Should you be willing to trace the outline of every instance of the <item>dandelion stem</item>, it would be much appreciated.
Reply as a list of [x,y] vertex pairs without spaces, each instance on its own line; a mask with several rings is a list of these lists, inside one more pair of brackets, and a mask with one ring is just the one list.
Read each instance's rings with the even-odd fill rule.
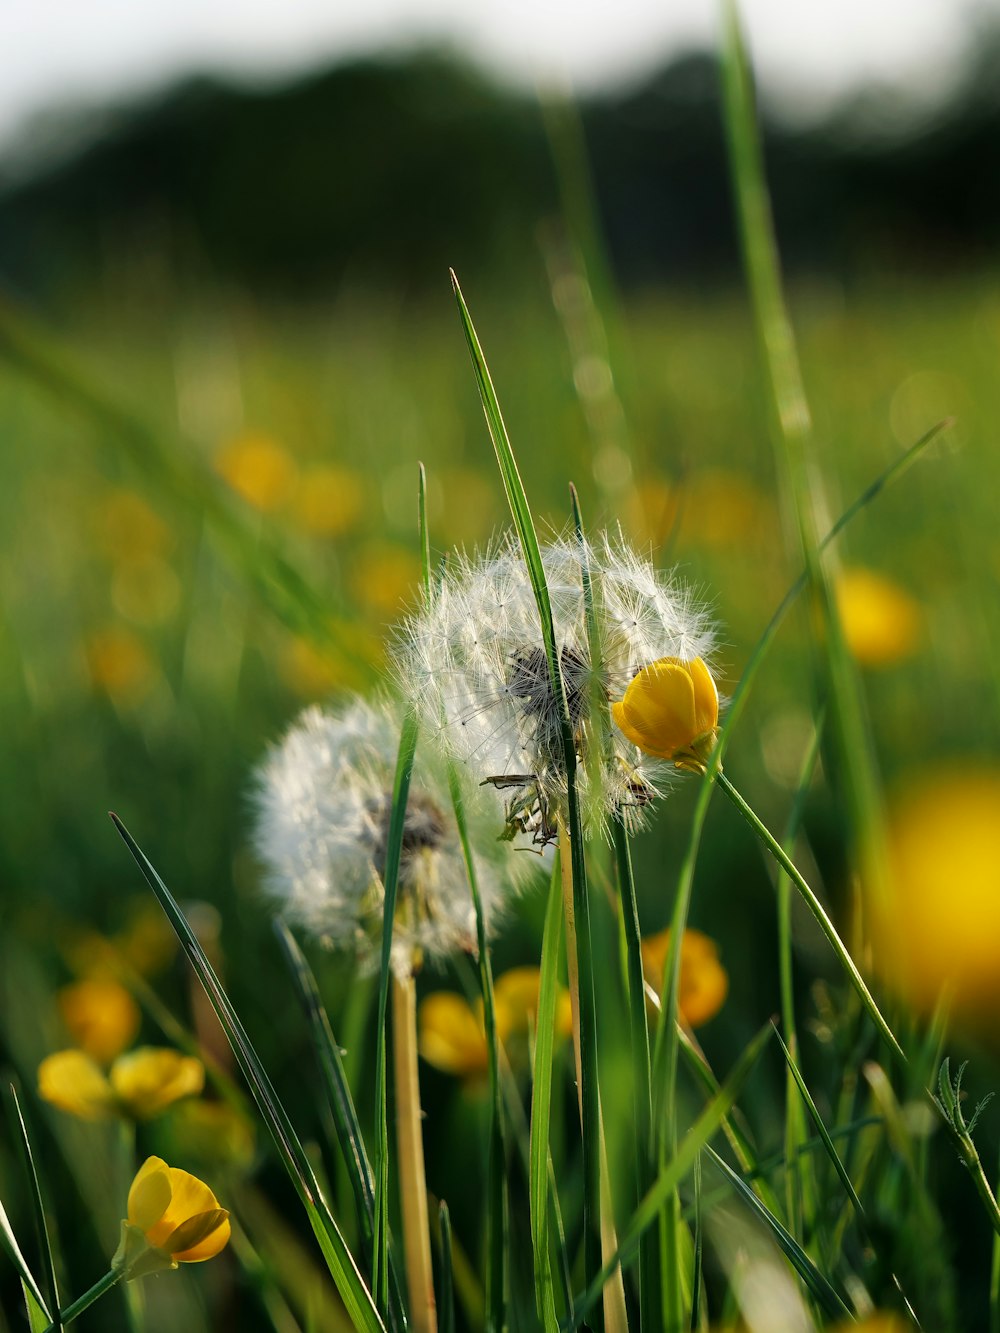
[[[100,1279],[86,1292],[60,1312],[60,1321],[62,1325],[68,1324],[74,1320],[102,1296],[112,1289],[122,1278],[122,1270],[112,1269]],[[58,1325],[52,1323],[44,1333],[51,1333]]]
[[[582,1124],[584,1116],[583,1089],[584,1085],[581,1050],[580,994],[575,910],[571,858],[570,835],[564,823],[560,820],[559,843],[566,939],[567,970],[571,1003],[573,1044],[577,1082],[578,1106]],[[598,1095],[597,1116],[599,1151],[600,1225],[601,1255],[603,1265],[618,1251],[618,1242],[612,1215],[609,1172],[600,1106]],[[603,1299],[606,1333],[625,1333],[628,1328],[621,1268],[616,1267],[604,1286]]]
[[902,1062],[906,1064],[906,1056],[888,1024],[830,918],[814,892],[781,846],[723,772],[716,773],[716,781],[743,816],[760,840],[802,895],[838,957],[868,1014],[882,1037]]
[[412,1330],[416,1333],[436,1333],[437,1323],[431,1259],[429,1221],[423,1148],[417,1056],[416,1019],[416,985],[412,975],[402,981],[394,975],[392,985],[392,1011],[399,1180],[404,1237],[404,1251]]

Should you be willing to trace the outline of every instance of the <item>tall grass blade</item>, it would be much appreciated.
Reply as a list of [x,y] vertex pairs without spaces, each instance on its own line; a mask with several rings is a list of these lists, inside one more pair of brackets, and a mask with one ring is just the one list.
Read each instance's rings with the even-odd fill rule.
[[578,1328],[600,1299],[604,1284],[618,1264],[624,1272],[636,1257],[642,1233],[655,1222],[664,1204],[693,1168],[700,1152],[704,1149],[731,1110],[773,1030],[769,1024],[760,1030],[744,1051],[717,1095],[705,1107],[685,1135],[675,1155],[662,1171],[623,1230],[618,1250],[575,1304],[573,1315],[562,1323],[565,1330]]
[[207,957],[172,894],[118,817],[112,813],[112,820],[177,935],[184,952],[216,1012],[286,1170],[300,1198],[344,1305],[357,1328],[365,1333],[386,1333],[384,1324],[323,1195],[303,1147],[240,1020]]
[[51,1313],[51,1325],[55,1333],[59,1333],[63,1326],[59,1310],[60,1302],[54,1258],[40,1179],[30,1138],[15,1087],[11,1084],[9,1090],[15,1114],[21,1152],[25,1164],[34,1213],[42,1266],[42,1274],[47,1299],[38,1302],[40,1306],[48,1308]]
[[848,654],[828,575],[820,559],[819,516],[825,511],[820,479],[811,451],[812,424],[797,355],[793,330],[785,303],[754,102],[752,76],[734,0],[723,0],[724,30],[722,66],[723,95],[731,174],[736,198],[745,265],[774,414],[776,448],[787,475],[811,591],[822,614],[833,708],[834,731],[845,781],[851,823],[867,891],[881,901],[886,879],[881,794],[863,697],[852,660]]
[[529,1197],[536,1312],[548,1333],[556,1326],[548,1224],[550,1181],[549,1135],[552,1088],[552,1071],[559,958],[562,932],[560,874],[557,864],[553,869],[544,926],[540,967],[540,980],[533,1062],[529,1154]]
[[30,1269],[17,1241],[4,1206],[0,1200],[0,1234],[3,1238],[4,1247],[7,1251],[18,1273],[24,1288],[45,1315],[48,1323],[48,1308],[39,1286]]
[[22,1292],[24,1298],[30,1333],[45,1333],[51,1325],[47,1315],[33,1292],[22,1278],[21,1280]]
[[789,1259],[813,1296],[832,1318],[853,1322],[853,1316],[849,1308],[831,1284],[782,1224],[761,1202],[750,1188],[711,1147],[705,1147],[706,1154],[723,1174],[749,1208],[768,1228],[781,1249]]
[[[278,918],[274,924],[275,932],[288,964],[293,983],[305,1017],[320,1068],[342,1155],[354,1196],[359,1221],[370,1261],[374,1237],[375,1211],[374,1177],[353,1099],[343,1066],[339,1047],[335,1038],[312,971],[300,947],[286,924]],[[389,1281],[389,1315],[391,1328],[403,1330],[406,1326],[405,1309],[391,1246],[388,1257]]]
[[419,731],[418,722],[412,712],[407,712],[402,727],[393,786],[392,803],[387,839],[384,881],[384,901],[376,1033],[376,1073],[375,1214],[373,1276],[376,1303],[384,1310],[388,1299],[388,1144],[386,1046],[388,995],[391,978],[391,950],[407,803]]
[[449,1210],[446,1202],[442,1201],[439,1206],[440,1249],[441,1259],[439,1313],[439,1333],[455,1333],[455,1307],[453,1277],[453,1258],[452,1233]]
[[[579,993],[580,1060],[580,1088],[584,1190],[584,1230],[585,1266],[588,1274],[597,1273],[601,1263],[600,1208],[599,1092],[597,1062],[597,1036],[589,905],[582,822],[576,782],[576,744],[563,681],[559,648],[556,641],[550,600],[534,523],[482,348],[455,274],[451,273],[453,286],[503,484],[535,596],[553,696],[558,709],[567,792],[567,826],[571,851],[572,889],[577,948],[576,953]],[[600,1327],[604,1323],[599,1312],[596,1321]]]

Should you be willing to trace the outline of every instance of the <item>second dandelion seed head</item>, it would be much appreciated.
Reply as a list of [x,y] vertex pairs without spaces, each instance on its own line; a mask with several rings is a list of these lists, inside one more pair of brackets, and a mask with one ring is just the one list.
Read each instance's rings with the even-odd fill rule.
[[428,730],[436,733],[450,755],[481,782],[496,787],[502,799],[507,838],[529,834],[537,844],[552,841],[567,794],[567,762],[562,725],[567,717],[579,766],[577,783],[588,829],[601,829],[613,813],[635,826],[663,783],[669,767],[612,724],[609,706],[645,667],[665,657],[684,661],[708,656],[715,641],[710,621],[689,590],[631,550],[624,542],[606,537],[590,543],[572,537],[556,539],[540,548],[564,693],[562,701],[555,690],[532,585],[518,543],[509,539],[481,554],[460,555],[448,564],[435,597],[409,620],[396,651],[399,686],[413,698]]

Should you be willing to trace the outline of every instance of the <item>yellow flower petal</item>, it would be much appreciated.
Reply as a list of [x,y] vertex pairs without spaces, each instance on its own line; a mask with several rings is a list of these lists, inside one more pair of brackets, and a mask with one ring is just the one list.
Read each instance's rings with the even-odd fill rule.
[[62,988],[58,993],[57,1000],[63,1021],[75,1044],[101,1064],[108,1063],[131,1043],[139,1028],[140,1014],[137,1004],[128,990],[115,980],[90,978]]
[[168,1048],[141,1047],[116,1060],[110,1072],[110,1080],[124,1110],[137,1119],[146,1119],[161,1113],[181,1097],[198,1094],[204,1086],[204,1068],[200,1061]]
[[[682,937],[678,1002],[681,1018],[691,1027],[698,1027],[709,1021],[719,1011],[728,993],[728,976],[720,961],[716,944],[700,931],[689,928]],[[641,941],[644,977],[659,995],[671,933],[669,928]]]
[[197,1215],[216,1212],[219,1208],[218,1201],[209,1187],[198,1178],[178,1168],[167,1167],[171,1195],[167,1208],[153,1224],[145,1229],[150,1244],[171,1252],[167,1241],[181,1225]]
[[127,1212],[128,1222],[146,1233],[164,1216],[171,1202],[172,1192],[169,1167],[160,1157],[150,1156],[141,1166],[133,1180],[128,1197]]
[[689,661],[665,657],[641,669],[629,684],[622,700],[611,704],[613,721],[628,738],[648,755],[677,761],[690,754],[695,743],[714,731],[718,721],[718,696],[714,681],[704,662],[699,658]]
[[110,1083],[93,1059],[82,1051],[69,1050],[51,1054],[39,1065],[38,1076],[39,1095],[60,1109],[85,1119],[100,1119],[114,1114],[117,1108],[115,1095]]
[[216,1208],[192,1216],[178,1226],[160,1247],[170,1254],[178,1262],[201,1262],[213,1257],[223,1249],[230,1237],[231,1231],[228,1212],[224,1209]]
[[480,1074],[486,1070],[488,1062],[486,1040],[482,1021],[461,996],[451,992],[434,992],[421,1002],[419,1012],[419,1050],[424,1059],[444,1072],[462,1076]]

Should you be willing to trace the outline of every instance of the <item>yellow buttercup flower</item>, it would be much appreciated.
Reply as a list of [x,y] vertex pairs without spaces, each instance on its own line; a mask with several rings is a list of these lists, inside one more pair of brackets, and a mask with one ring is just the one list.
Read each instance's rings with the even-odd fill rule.
[[273,512],[283,507],[293,494],[298,474],[296,462],[282,446],[266,435],[248,432],[230,441],[220,452],[216,460],[216,469],[229,485],[251,506],[263,512]]
[[869,569],[857,567],[843,570],[837,578],[835,586],[836,604],[848,648],[861,665],[874,668],[885,667],[908,657],[915,651],[920,636],[921,614],[918,604],[908,592],[887,577]]
[[57,1001],[62,1019],[73,1040],[80,1049],[102,1065],[110,1062],[133,1041],[138,1031],[141,1016],[137,1004],[128,990],[119,983],[110,979],[91,978],[61,988],[57,995]]
[[701,771],[714,744],[718,722],[719,702],[717,688],[709,669],[701,658],[685,661],[675,657],[664,657],[642,668],[630,682],[622,700],[610,704],[614,722],[630,741],[646,754],[672,761],[677,767]]
[[202,1262],[215,1256],[224,1248],[230,1237],[229,1212],[221,1207],[210,1188],[195,1176],[177,1168],[170,1167],[160,1157],[149,1157],[137,1173],[128,1194],[127,1218],[123,1220],[119,1247],[112,1261],[112,1269],[121,1272],[124,1281],[148,1274],[177,1267],[179,1263]]
[[979,1014],[990,1021],[1000,1002],[1000,971],[997,966],[997,940],[1000,936],[1000,768],[974,765],[959,768],[937,765],[900,787],[890,801],[888,829],[889,893],[884,915],[876,901],[871,904],[875,964],[917,1010],[930,1014],[944,992],[959,1015],[974,1021]]
[[420,1053],[426,1061],[441,1071],[463,1077],[472,1077],[485,1073],[488,1063],[488,1053],[481,1013],[477,1015],[463,997],[453,992],[440,991],[427,996],[420,1004],[418,1045]]
[[90,1056],[79,1050],[59,1051],[44,1059],[38,1070],[39,1094],[58,1108],[84,1119],[99,1119],[117,1116],[144,1121],[160,1114],[181,1098],[200,1093],[204,1084],[204,1067],[199,1060],[167,1048],[140,1047],[116,1059],[107,1077]]
[[[681,947],[678,1005],[681,1019],[692,1028],[705,1024],[719,1011],[728,994],[728,976],[719,959],[717,946],[714,941],[700,931],[691,928],[684,931]],[[669,928],[641,941],[643,970],[646,981],[659,995],[671,932]]]
[[[441,1071],[472,1080],[484,1074],[489,1066],[481,1000],[473,1007],[461,996],[452,992],[434,992],[421,1002],[419,1014],[419,1047],[422,1057]],[[494,993],[498,1037],[512,1063],[519,1063],[527,1052],[522,1042],[537,1021],[540,974],[538,968],[527,966],[511,969],[497,978]],[[556,1016],[556,1035],[567,1036],[572,1029],[569,993],[560,988],[557,995]]]

